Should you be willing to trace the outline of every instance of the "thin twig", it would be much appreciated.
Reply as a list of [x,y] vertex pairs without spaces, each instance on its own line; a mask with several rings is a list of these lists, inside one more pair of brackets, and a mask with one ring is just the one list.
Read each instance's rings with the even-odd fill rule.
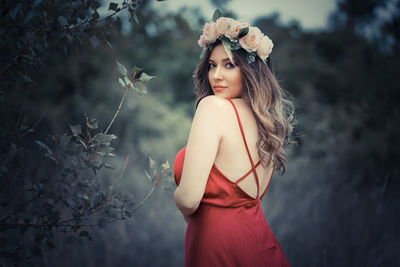
[[[14,57],[13,61],[16,61],[23,53],[26,49],[30,41],[40,30],[43,27],[45,20],[43,20],[40,26],[27,38],[25,42],[22,46],[17,53],[18,54]],[[12,63],[12,60],[11,62],[3,66],[1,70],[0,71],[0,75],[10,67]]]
[[129,89],[129,87],[127,86],[123,96],[121,100],[117,110],[112,119],[107,128],[104,132],[104,134],[108,134],[107,133],[114,122],[115,119],[119,113],[122,107],[124,101],[127,96]]
[[143,205],[154,191],[155,189],[158,185],[163,175],[161,174],[158,178],[154,184],[152,188],[143,200],[135,207],[131,210],[133,212],[134,211]]
[[130,154],[127,154],[125,162],[121,173],[119,177],[120,180],[124,174],[130,157]]
[[40,117],[33,126],[29,129],[23,134],[22,133],[22,137],[29,133],[29,132],[33,132],[34,130],[43,118],[46,112],[47,112],[48,107],[47,103],[45,107],[45,108]]
[[104,133],[104,134],[108,134],[107,133],[121,109],[124,101],[127,96],[128,92],[129,89],[133,89],[133,83],[135,80],[137,75],[142,69],[138,68],[132,75],[132,77],[129,84],[126,84],[126,89],[118,107],[118,108],[111,121]]

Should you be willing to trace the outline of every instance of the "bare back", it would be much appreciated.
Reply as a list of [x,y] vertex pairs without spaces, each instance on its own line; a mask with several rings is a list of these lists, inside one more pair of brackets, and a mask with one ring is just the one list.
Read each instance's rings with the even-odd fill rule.
[[[227,178],[234,182],[248,172],[253,167],[245,146],[245,142],[242,135],[234,108],[227,100],[227,108],[223,113],[223,131],[221,140],[219,144],[218,151],[214,163],[223,173]],[[256,164],[259,160],[258,152],[256,144],[259,136],[256,120],[251,109],[243,99],[232,99],[233,103],[236,108],[242,125],[243,131],[253,163]],[[260,164],[255,168],[259,182],[259,196],[257,196],[257,184],[256,177],[253,171],[245,178],[237,184],[243,191],[253,198],[259,197],[265,190],[269,183],[273,170],[272,165],[265,168]]]

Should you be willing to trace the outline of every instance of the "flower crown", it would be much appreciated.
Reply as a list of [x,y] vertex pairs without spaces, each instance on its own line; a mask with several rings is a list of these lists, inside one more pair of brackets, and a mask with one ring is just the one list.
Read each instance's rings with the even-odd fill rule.
[[256,55],[265,63],[273,48],[273,43],[270,38],[262,33],[258,27],[249,26],[249,22],[242,20],[236,20],[226,17],[222,17],[222,13],[217,9],[214,13],[212,20],[212,22],[206,23],[203,27],[203,33],[198,41],[199,46],[203,48],[202,54],[200,55],[200,59],[203,58],[206,53],[207,49],[212,50],[217,40],[221,40],[222,44],[230,59],[233,63],[231,50],[237,50],[241,48],[248,52],[248,62],[249,64],[255,61]]

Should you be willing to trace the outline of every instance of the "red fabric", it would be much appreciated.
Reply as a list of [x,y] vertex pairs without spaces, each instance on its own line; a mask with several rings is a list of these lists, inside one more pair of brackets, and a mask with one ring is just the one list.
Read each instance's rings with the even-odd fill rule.
[[[282,266],[290,266],[289,262],[265,219],[260,203],[268,188],[269,184],[260,197],[254,199],[241,189],[237,184],[253,171],[257,181],[257,188],[260,188],[255,168],[261,163],[254,164],[249,152],[239,116],[233,102],[231,102],[235,110],[252,167],[252,169],[234,183],[228,179],[214,164],[210,172],[204,194],[199,207],[188,219],[185,241],[185,253],[184,261],[186,267],[227,266],[239,266],[250,267],[267,266],[271,267]],[[186,146],[176,156],[174,167],[174,174],[176,185],[180,182],[184,161]]]

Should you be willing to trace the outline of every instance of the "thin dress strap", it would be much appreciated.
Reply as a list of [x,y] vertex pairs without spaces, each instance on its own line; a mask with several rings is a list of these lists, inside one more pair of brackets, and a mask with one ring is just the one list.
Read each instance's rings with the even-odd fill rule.
[[257,197],[255,198],[258,198],[259,194],[259,180],[256,169],[260,162],[257,163],[257,166],[255,166],[249,150],[245,136],[242,124],[240,119],[239,114],[236,107],[231,99],[227,98],[232,105],[235,111],[238,122],[243,139],[250,161],[252,168],[249,172],[239,179],[236,183],[237,183],[246,178],[253,170],[257,185]]

